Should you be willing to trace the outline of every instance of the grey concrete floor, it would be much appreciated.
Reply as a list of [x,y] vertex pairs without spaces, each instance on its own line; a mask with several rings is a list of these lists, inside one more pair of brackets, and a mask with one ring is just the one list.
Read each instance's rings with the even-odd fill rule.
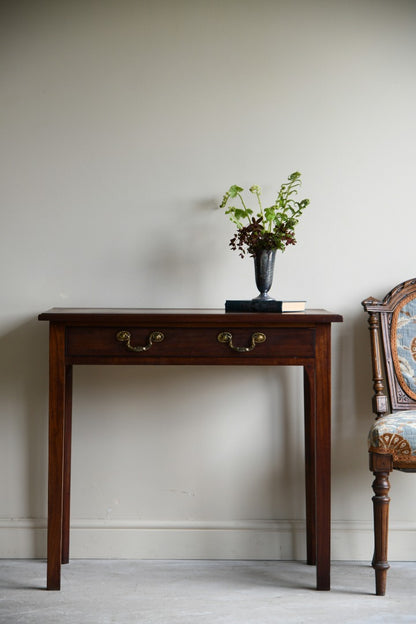
[[46,562],[38,560],[1,560],[0,565],[0,624],[245,624],[308,623],[313,622],[337,624],[416,623],[415,593],[416,563],[393,563],[388,578],[388,594],[384,597],[375,597],[373,572],[368,563],[346,562],[334,562],[332,566],[332,588],[330,592],[319,592],[314,589],[316,569],[299,562],[265,561],[169,561],[73,560],[63,567],[62,588],[60,592],[45,591]]

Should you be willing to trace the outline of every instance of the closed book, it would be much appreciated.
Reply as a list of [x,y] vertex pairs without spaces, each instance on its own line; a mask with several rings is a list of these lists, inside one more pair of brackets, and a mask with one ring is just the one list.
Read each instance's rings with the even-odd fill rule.
[[255,300],[226,300],[225,305],[225,312],[271,312],[275,313],[294,312],[303,312],[306,307],[306,301],[287,301],[270,300],[262,301],[253,299]]

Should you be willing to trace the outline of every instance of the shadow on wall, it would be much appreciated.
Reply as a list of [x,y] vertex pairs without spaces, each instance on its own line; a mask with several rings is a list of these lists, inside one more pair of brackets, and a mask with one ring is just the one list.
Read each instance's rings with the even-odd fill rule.
[[[148,447],[156,441],[160,459],[156,471],[169,454],[181,461],[184,452],[198,464],[204,458],[207,470],[219,471],[222,461],[224,470],[236,470],[237,466],[228,465],[234,460],[243,461],[248,480],[253,487],[252,498],[275,490],[275,479],[280,479],[284,491],[291,465],[299,460],[298,449],[292,449],[298,429],[303,443],[303,415],[298,419],[298,401],[293,399],[293,390],[298,393],[299,387],[290,380],[290,374],[285,367],[245,367],[187,366],[99,367],[76,367],[74,382],[74,434],[82,422],[84,429],[83,443],[88,445],[87,435],[95,436],[96,426],[95,419],[99,417],[102,426],[117,429],[121,436],[115,441],[111,435],[101,444],[109,444],[108,455],[113,444],[132,445],[138,463],[143,455],[136,452],[142,431],[150,437],[142,451],[150,454],[143,459],[151,461],[152,454]],[[87,431],[85,422],[77,417],[85,410],[90,410]],[[132,442],[124,437],[126,426],[128,431],[136,431]],[[251,498],[247,492],[248,482],[242,488],[244,498]],[[262,452],[261,467],[255,452]],[[275,512],[278,505],[274,499],[270,504]],[[122,400],[124,404],[123,414],[118,413]],[[263,473],[270,465],[273,473]],[[262,482],[256,481],[253,472]],[[228,472],[223,479],[230,478]],[[211,513],[208,507],[204,512]]]
[[[366,316],[362,313],[361,306],[353,316],[344,315],[344,324],[335,327],[332,370],[333,418],[332,418],[334,430],[343,440],[346,446],[349,441],[353,442],[357,435],[364,431],[364,437],[371,423],[371,414],[372,380],[370,352],[370,340]],[[363,419],[363,414],[369,417]]]
[[[303,415],[302,372],[299,367],[220,367],[158,366],[154,367],[79,367],[74,379],[74,434],[73,511],[76,516],[101,517],[114,491],[111,518],[139,518],[181,521],[226,521],[248,523],[258,521],[303,519],[305,509],[303,447]],[[218,540],[224,538],[224,552],[256,552],[252,532],[235,528],[230,532],[201,532],[195,544],[198,552],[206,554],[218,553]],[[291,529],[292,541],[289,557],[304,558],[304,532]],[[90,450],[92,443],[99,451],[98,461],[92,461]],[[276,540],[276,550],[268,554],[275,556],[280,544]],[[81,415],[86,411],[90,414],[86,422]],[[96,483],[105,483],[105,488],[96,488]],[[124,401],[123,412],[118,411]]]
[[[364,518],[361,513],[361,519],[371,521],[372,514],[370,485],[372,480],[368,468],[367,438],[369,429],[373,421],[371,409],[372,385],[372,378],[370,352],[370,341],[366,316],[359,301],[352,315],[344,315],[344,323],[334,331],[333,370],[332,446],[333,496],[335,519],[350,520],[354,518],[354,509],[364,510]],[[350,492],[353,499],[349,496],[345,496],[345,492]]]
[[370,341],[370,336],[368,326],[368,317],[360,305],[360,314],[355,317],[353,323],[353,335],[354,339],[353,346],[354,378],[355,391],[353,395],[355,400],[353,405],[358,418],[363,414],[368,415],[368,419],[364,419],[367,430],[372,422],[372,397],[374,393],[372,385],[372,371]]
[[285,490],[290,492],[290,518],[298,519],[305,517],[304,462],[304,414],[303,385],[303,367],[293,366],[287,367],[268,367],[267,375],[268,383],[268,394],[270,402],[269,410],[271,437],[275,445],[269,449],[272,455],[276,453],[276,448],[280,449],[280,457],[274,457],[275,470],[271,477],[276,497],[274,504],[276,517],[279,517],[279,496],[285,495]]
[[[212,282],[218,283],[222,279],[224,271],[224,264],[229,258],[229,234],[227,228],[222,227],[223,218],[214,199],[208,199],[184,208],[178,224],[175,224],[175,236],[170,236],[170,225],[158,233],[156,244],[151,248],[151,252],[144,260],[142,255],[138,268],[138,274],[141,285],[138,296],[138,307],[197,307],[204,304],[208,297],[213,302],[206,307],[224,306],[224,302],[208,293]],[[254,292],[254,273],[250,265],[249,269],[249,278],[253,283]],[[197,212],[197,217],[188,218],[188,213]],[[228,279],[232,280],[234,276],[230,275]],[[221,222],[221,230],[217,229]]]
[[[0,395],[3,406],[0,412],[2,436],[4,445],[1,460],[2,482],[2,518],[6,520],[23,518],[36,519],[44,519],[46,515],[47,501],[47,432],[48,410],[48,332],[46,326],[41,327],[35,319],[22,324],[0,337]],[[34,531],[31,549],[35,556],[43,556],[45,551],[45,531]]]

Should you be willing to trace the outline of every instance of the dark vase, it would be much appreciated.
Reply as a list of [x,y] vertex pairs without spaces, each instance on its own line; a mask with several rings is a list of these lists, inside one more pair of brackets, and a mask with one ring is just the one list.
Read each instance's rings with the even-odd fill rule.
[[269,301],[274,299],[268,295],[268,293],[272,285],[276,251],[275,249],[267,250],[263,249],[256,252],[254,259],[256,285],[260,293],[253,301]]

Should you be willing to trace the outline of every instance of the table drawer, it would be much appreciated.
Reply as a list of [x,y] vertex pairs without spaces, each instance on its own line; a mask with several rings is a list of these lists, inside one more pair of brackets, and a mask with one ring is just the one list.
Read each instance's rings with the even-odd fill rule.
[[214,357],[218,358],[236,356],[248,358],[257,357],[313,357],[315,348],[315,332],[314,328],[266,327],[253,328],[247,327],[229,328],[225,325],[221,327],[190,328],[184,327],[128,327],[68,327],[66,337],[66,354],[74,357],[90,356],[144,358],[168,357],[183,358]]

